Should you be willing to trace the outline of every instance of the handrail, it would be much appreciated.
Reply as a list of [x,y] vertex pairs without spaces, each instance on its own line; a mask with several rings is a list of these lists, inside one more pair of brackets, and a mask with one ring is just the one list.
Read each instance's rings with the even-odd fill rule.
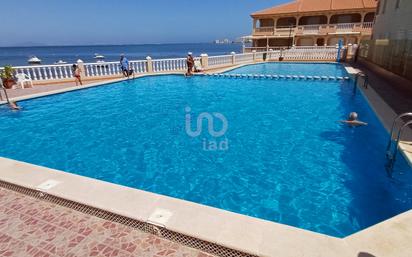
[[[394,143],[393,140],[394,133],[397,123],[404,117],[411,117],[412,119],[412,112],[407,112],[409,113],[404,113],[399,115],[394,119],[390,133],[390,136],[388,144],[386,150],[386,156],[388,160],[388,163],[386,167],[389,173],[390,177],[393,171],[393,167],[399,150],[399,146],[400,140],[403,134],[404,129],[409,126],[412,125],[412,120],[408,121],[397,130],[397,136]],[[393,147],[392,147],[395,142],[394,146],[393,153],[391,151]]]
[[[57,67],[70,67],[74,64],[48,64],[44,65],[34,65],[20,66],[16,66],[12,68],[14,69],[25,69],[36,68],[40,68]],[[5,67],[0,67],[0,69],[2,69]],[[89,64],[88,62],[87,64]]]
[[363,72],[359,72],[355,75],[354,86],[353,93],[356,94],[356,91],[358,83],[359,77],[363,77],[364,79],[363,86],[366,90],[368,87],[369,79],[368,75]]
[[410,121],[400,127],[398,134],[394,151],[392,158],[390,161],[390,162],[388,165],[389,171],[391,171],[392,173],[394,164],[396,162],[396,158],[399,151],[399,146],[404,129],[409,126],[412,125],[412,121]]
[[410,117],[408,116],[412,117],[412,112],[406,112],[408,113],[404,113],[397,116],[394,120],[392,124],[391,130],[390,133],[390,139],[387,147],[387,151],[388,151],[391,145],[394,134],[393,132],[394,132],[396,125],[399,120],[404,117]]

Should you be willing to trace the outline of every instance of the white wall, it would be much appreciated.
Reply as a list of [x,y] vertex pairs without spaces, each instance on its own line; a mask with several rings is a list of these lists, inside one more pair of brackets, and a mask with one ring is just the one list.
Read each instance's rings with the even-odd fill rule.
[[[373,32],[373,39],[391,39],[395,40],[408,39],[412,40],[412,0],[379,0],[380,4],[377,14]],[[399,1],[399,8],[396,8],[396,4]],[[385,6],[385,1],[386,3],[386,9]]]

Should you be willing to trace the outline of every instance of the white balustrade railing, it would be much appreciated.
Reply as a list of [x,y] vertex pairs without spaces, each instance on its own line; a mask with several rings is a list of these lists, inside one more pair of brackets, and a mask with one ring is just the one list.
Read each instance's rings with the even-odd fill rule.
[[[331,46],[299,46],[288,49],[284,48],[275,48],[269,51],[265,50],[240,54],[204,57],[207,58],[207,68],[213,68],[266,60],[277,60],[281,56],[286,60],[336,60],[338,51],[337,47]],[[22,66],[14,67],[15,73],[23,73],[27,75],[34,81],[45,80],[61,80],[73,78],[72,68],[72,64],[63,64],[61,65],[48,65]],[[183,71],[187,69],[186,58],[177,58],[175,59],[141,60],[129,62],[130,69],[134,70],[135,74],[147,73],[151,71],[155,73],[166,72]],[[84,75],[91,78],[96,77],[120,77],[122,74],[119,62],[103,62],[99,63],[83,63]],[[203,57],[196,57],[195,60],[198,63]],[[0,71],[4,68],[0,67]]]
[[14,70],[15,74],[23,73],[24,74],[28,75],[31,79],[36,80],[56,80],[70,78],[72,77],[72,65],[70,64],[64,64],[62,65],[48,65],[28,66],[24,66],[14,67]]
[[144,73],[148,72],[147,69],[147,61],[145,60],[139,60],[137,61],[130,61],[129,64],[130,68],[133,69],[134,73],[136,74],[140,73]]
[[239,54],[235,55],[235,63],[236,63],[253,62],[254,58],[254,54],[252,53],[247,53],[243,54]]
[[187,69],[187,67],[186,58],[180,58],[176,59],[162,59],[154,60],[152,61],[153,65],[153,72],[164,72],[177,71],[181,71]]
[[232,64],[232,55],[223,55],[221,56],[212,56],[208,58],[208,65],[211,66],[219,66],[228,65]]
[[372,29],[373,28],[373,24],[375,23],[372,22],[365,22],[362,24],[362,28],[367,29]]
[[335,60],[337,59],[338,49],[334,47],[313,47],[311,48],[294,48],[287,50],[282,51],[282,55],[285,61],[286,60]]
[[255,28],[254,32],[257,33],[273,33],[275,29],[274,27],[257,27],[259,28]]
[[111,76],[121,74],[119,62],[100,62],[96,63],[88,63],[84,64],[85,73],[86,77],[92,77],[99,76],[97,77],[104,76]]
[[302,26],[303,28],[303,34],[318,34],[320,29],[320,25],[306,25]]
[[342,23],[334,25],[336,26],[336,31],[339,32],[352,32],[356,24],[357,23]]

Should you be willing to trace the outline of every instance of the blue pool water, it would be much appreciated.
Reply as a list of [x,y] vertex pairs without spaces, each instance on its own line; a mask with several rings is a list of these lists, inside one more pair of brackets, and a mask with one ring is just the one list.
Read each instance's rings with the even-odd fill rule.
[[274,62],[272,63],[268,63],[256,65],[248,65],[228,72],[226,73],[233,74],[265,74],[274,75],[272,74],[281,75],[292,75],[321,76],[330,76],[341,77],[347,75],[341,64],[335,63],[316,64],[298,63],[287,63]]
[[[0,155],[11,158],[191,201],[239,213],[340,237],[351,234],[409,209],[412,205],[411,171],[402,159],[397,163],[394,179],[386,177],[384,156],[387,134],[375,115],[360,94],[353,96],[351,82],[327,81],[281,81],[261,79],[237,79],[205,77],[155,76],[21,102],[24,111],[14,112],[0,106]],[[185,127],[185,117],[190,114],[192,121],[189,132],[195,130],[195,119],[203,112],[223,114],[227,121],[227,131],[222,137],[214,137],[208,132],[205,118],[200,136],[189,136]],[[336,122],[352,111],[357,111],[361,119],[369,123],[368,127],[351,128]],[[216,132],[224,128],[224,121],[212,115]],[[205,139],[208,147],[216,141],[222,151],[204,150]],[[321,69],[316,65],[310,65],[315,70]],[[248,66],[256,69],[260,66]],[[332,70],[339,66],[333,65]]]

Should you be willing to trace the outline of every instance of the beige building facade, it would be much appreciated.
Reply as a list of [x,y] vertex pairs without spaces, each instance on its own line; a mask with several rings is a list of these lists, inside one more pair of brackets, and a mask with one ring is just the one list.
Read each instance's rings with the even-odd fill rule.
[[301,46],[313,46],[336,45],[341,39],[344,44],[357,43],[364,39],[370,39],[374,20],[377,3],[375,0],[297,0],[291,2],[253,13],[251,16],[253,20],[253,30],[252,34],[249,38],[252,42],[252,48],[245,48],[245,52],[253,50],[262,51],[271,48],[290,46],[294,45]]
[[373,29],[373,35],[371,40],[363,40],[361,44],[360,56],[388,70],[411,80],[412,80],[412,0],[379,0],[376,19]]

